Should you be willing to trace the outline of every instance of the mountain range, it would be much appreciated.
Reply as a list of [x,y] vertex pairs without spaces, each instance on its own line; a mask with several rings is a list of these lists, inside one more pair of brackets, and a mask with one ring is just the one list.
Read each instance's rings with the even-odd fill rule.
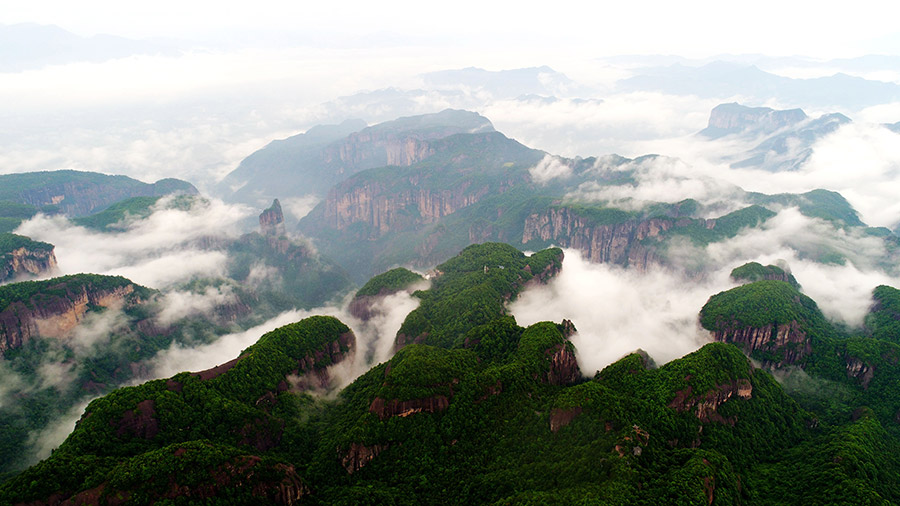
[[[793,261],[822,268],[861,267],[896,276],[898,237],[887,228],[869,227],[843,195],[823,188],[799,193],[758,193],[721,183],[719,198],[646,197],[647,178],[682,162],[662,155],[567,158],[531,148],[495,130],[490,120],[472,111],[448,110],[368,126],[358,120],[320,127],[270,144],[246,158],[215,190],[231,203],[262,209],[257,231],[199,232],[189,238],[191,255],[213,251],[224,258],[219,274],[196,274],[173,286],[146,287],[124,277],[89,274],[56,275],[65,258],[52,244],[11,233],[0,238],[11,279],[45,277],[0,285],[0,374],[15,379],[0,394],[1,451],[7,463],[0,502],[12,504],[146,504],[159,502],[259,504],[547,504],[695,504],[891,503],[900,500],[895,474],[900,470],[900,409],[897,372],[900,292],[888,285],[872,286],[872,303],[859,324],[831,321],[803,288],[819,280],[793,275],[785,261],[770,265],[748,260],[791,252]],[[616,272],[676,276],[685,284],[727,287],[693,310],[701,339],[693,352],[660,365],[639,349],[597,370],[585,370],[576,345],[580,322],[569,318],[520,325],[510,307],[520,296],[555,285],[568,266],[563,249]],[[121,177],[63,171],[8,176],[4,203],[13,233],[56,213],[59,226],[84,230],[111,243],[167,212],[175,222],[212,209],[213,202],[185,181],[164,180],[151,185]],[[810,118],[802,111],[723,104],[712,110],[708,128],[695,136],[712,142],[738,138],[751,149],[730,154],[733,166],[788,173],[801,167],[815,143],[850,121],[839,114]],[[149,379],[152,360],[164,353],[214,345],[278,315],[331,303],[339,306],[273,329],[211,368]],[[71,408],[81,416],[73,432],[45,459],[33,465],[27,442]],[[297,224],[287,219],[281,203],[304,196],[320,200]],[[813,240],[797,231],[768,244],[788,219],[813,229]],[[463,74],[490,82],[491,76],[470,68]]]

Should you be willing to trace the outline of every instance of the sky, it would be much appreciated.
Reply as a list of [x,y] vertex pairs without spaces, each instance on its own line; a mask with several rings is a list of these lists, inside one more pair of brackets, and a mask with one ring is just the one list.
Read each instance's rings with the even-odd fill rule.
[[764,53],[772,55],[804,55],[824,58],[854,56],[867,53],[897,54],[900,49],[900,35],[895,22],[899,8],[881,0],[861,0],[856,2],[763,0],[755,2],[686,1],[682,2],[652,1],[584,3],[563,0],[550,6],[542,2],[481,2],[467,0],[431,5],[418,1],[370,2],[366,1],[298,2],[276,1],[185,1],[166,0],[139,3],[98,0],[75,2],[38,0],[34,2],[5,2],[0,20],[4,24],[27,22],[58,25],[81,35],[110,34],[133,38],[161,37],[200,40],[298,40],[325,47],[388,45],[439,46],[452,50],[521,52],[537,50],[557,54],[561,50],[602,55],[641,53],[707,56],[718,53]]

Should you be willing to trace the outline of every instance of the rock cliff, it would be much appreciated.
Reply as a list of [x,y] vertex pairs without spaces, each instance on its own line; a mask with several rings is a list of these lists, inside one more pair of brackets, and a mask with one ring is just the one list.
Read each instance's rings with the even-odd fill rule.
[[468,181],[449,189],[433,189],[423,186],[418,186],[418,175],[411,175],[399,183],[406,188],[398,191],[386,184],[376,181],[370,181],[358,186],[352,182],[339,185],[330,191],[324,205],[324,220],[327,227],[336,230],[344,230],[358,223],[364,223],[369,227],[363,239],[376,239],[389,233],[435,222],[441,218],[473,204],[485,197],[490,192],[490,186],[486,184],[478,184]]
[[721,104],[712,109],[708,123],[708,127],[700,133],[708,137],[717,137],[734,133],[753,132],[772,133],[782,128],[796,124],[808,118],[801,109],[781,110],[776,110],[766,107],[749,107],[734,103],[728,104]]
[[[527,244],[533,241],[551,242],[566,247],[580,250],[585,258],[595,263],[608,263],[645,269],[650,265],[662,261],[653,246],[653,242],[659,241],[663,233],[677,226],[689,224],[692,220],[687,219],[679,220],[660,218],[654,218],[643,220],[628,220],[620,223],[608,224],[597,224],[591,220],[566,207],[550,208],[545,212],[531,214],[527,218],[524,225],[522,244]],[[707,226],[714,227],[714,222]]]
[[757,328],[735,325],[727,325],[714,332],[714,337],[717,342],[733,343],[743,348],[748,355],[760,352],[762,353],[753,356],[768,357],[763,359],[763,365],[767,367],[778,368],[790,365],[799,365],[813,350],[806,334],[796,320],[789,323],[776,325],[770,324]]
[[37,276],[53,272],[57,267],[57,262],[53,248],[47,249],[32,249],[22,246],[0,256],[0,282],[11,280],[26,275],[32,275]]
[[45,289],[34,291],[29,297],[10,301],[0,312],[0,354],[23,345],[27,341],[38,336],[52,338],[66,338],[84,317],[86,312],[92,307],[107,307],[140,302],[135,293],[135,286],[123,278],[111,286],[107,284],[100,286],[92,283],[72,282],[72,276],[45,281]]
[[142,196],[160,196],[174,193],[197,194],[197,189],[189,183],[175,179],[164,179],[152,184],[145,183],[125,176],[112,176],[96,173],[64,170],[60,171],[13,174],[0,176],[0,200],[8,200],[41,208],[45,206],[55,206],[59,211],[68,216],[84,216],[100,210],[114,203],[127,198]]
[[706,423],[712,421],[733,425],[736,421],[735,417],[725,418],[717,411],[720,406],[733,397],[747,400],[751,398],[753,389],[750,381],[746,378],[742,378],[717,385],[708,391],[695,396],[691,386],[677,392],[674,399],[667,406],[679,412],[692,411],[700,421]]
[[274,236],[276,237],[285,235],[284,215],[279,201],[276,197],[273,202],[272,206],[262,212],[259,216],[259,221],[260,231],[263,236]]

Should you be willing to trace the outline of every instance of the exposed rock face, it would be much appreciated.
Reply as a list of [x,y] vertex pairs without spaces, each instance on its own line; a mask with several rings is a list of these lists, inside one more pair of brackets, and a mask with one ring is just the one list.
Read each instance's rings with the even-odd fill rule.
[[466,182],[452,189],[434,190],[418,186],[417,176],[410,176],[407,180],[410,186],[399,192],[395,192],[382,183],[373,181],[360,186],[354,185],[352,181],[333,188],[325,201],[324,212],[325,223],[330,229],[343,230],[356,223],[366,223],[370,227],[366,238],[374,239],[382,236],[389,232],[422,224],[430,224],[445,216],[478,202],[489,193],[489,186],[474,187],[471,183]]
[[572,407],[574,408],[563,409],[555,408],[551,410],[550,419],[550,431],[556,433],[562,428],[568,425],[578,415],[584,410],[580,407]]
[[554,347],[545,351],[545,355],[550,355],[550,369],[547,373],[545,379],[547,383],[560,386],[569,384],[577,380],[580,376],[580,372],[574,352],[571,346],[567,343],[560,343]]
[[725,418],[717,412],[718,407],[733,397],[747,400],[752,398],[752,385],[748,379],[743,378],[719,385],[701,395],[693,395],[691,386],[677,392],[675,397],[667,406],[679,412],[693,410],[700,421],[706,423],[711,421],[733,424],[737,421],[733,418]]
[[337,340],[331,342],[311,355],[307,355],[298,361],[298,366],[290,378],[294,388],[301,390],[323,388],[329,388],[332,379],[326,367],[317,366],[316,363],[322,363],[327,357],[329,366],[351,358],[355,352],[355,335],[351,332],[347,332],[340,335]]
[[368,446],[358,443],[352,443],[349,449],[341,455],[341,462],[343,467],[347,470],[348,474],[352,474],[362,468],[384,450],[389,446],[385,444],[379,444]]
[[741,327],[735,325],[727,326],[722,330],[717,330],[714,335],[716,341],[736,344],[742,347],[748,355],[756,351],[773,354],[782,353],[780,361],[763,361],[766,367],[778,368],[789,365],[799,365],[802,361],[812,350],[806,335],[801,329],[798,321],[793,321],[788,324],[775,326],[771,324],[761,328]]
[[52,272],[57,268],[57,260],[53,250],[30,250],[24,247],[21,247],[0,258],[3,263],[0,267],[0,282],[9,280],[26,274],[39,275]]
[[155,404],[152,399],[147,399],[137,404],[136,410],[127,410],[123,413],[123,417],[118,421],[110,420],[110,425],[116,428],[116,435],[119,437],[132,437],[151,440],[159,431],[159,421],[156,417]]
[[[563,247],[578,249],[586,258],[595,263],[608,263],[645,269],[650,265],[661,261],[653,248],[640,243],[645,240],[657,238],[663,233],[677,226],[691,223],[686,218],[682,224],[678,220],[658,218],[639,221],[633,220],[611,225],[597,225],[567,208],[553,208],[546,212],[532,214],[525,220],[522,243],[526,244],[534,240],[553,242]],[[715,222],[708,219],[708,228],[714,228]]]
[[870,382],[874,376],[875,370],[874,366],[872,366],[854,357],[847,357],[845,360],[848,378],[852,378],[857,380],[864,390],[868,388]]
[[431,397],[401,401],[397,399],[386,400],[379,397],[375,398],[370,405],[369,412],[374,414],[382,420],[395,416],[404,417],[421,412],[430,413],[434,413],[442,411],[448,408],[450,399],[446,396],[442,395],[437,395]]
[[346,170],[358,167],[366,168],[391,165],[400,166],[409,166],[435,154],[427,140],[441,138],[457,132],[442,130],[426,133],[381,131],[376,129],[365,129],[361,131],[351,134],[344,140],[327,147],[322,153],[322,160],[327,164],[337,163],[338,167],[337,173],[344,175]]
[[755,131],[767,133],[771,133],[787,126],[793,125],[807,119],[807,115],[800,109],[782,110],[776,110],[765,107],[749,107],[734,103],[716,105],[711,112],[707,128],[700,133],[712,137],[726,135],[730,133],[739,133],[747,131]]
[[380,295],[371,295],[369,296],[356,296],[350,302],[348,310],[351,315],[364,322],[369,320],[375,315],[375,304],[384,296]]
[[172,193],[198,194],[197,189],[189,183],[174,179],[164,179],[150,185],[124,176],[104,176],[94,173],[92,177],[85,177],[85,173],[74,171],[59,171],[73,174],[65,182],[48,184],[25,189],[21,192],[17,201],[39,207],[50,205],[57,205],[61,212],[68,216],[84,216],[100,210],[114,203],[127,198],[142,196],[160,196]]
[[283,212],[279,200],[275,198],[271,207],[263,211],[259,216],[260,231],[263,236],[281,236],[285,235],[285,229]]
[[134,291],[134,285],[128,285],[108,290],[93,290],[82,286],[80,291],[50,298],[45,296],[38,305],[23,301],[14,302],[0,313],[0,355],[8,350],[19,347],[28,340],[36,336],[55,338],[63,338],[82,320],[90,305],[105,307],[124,304],[126,297]]

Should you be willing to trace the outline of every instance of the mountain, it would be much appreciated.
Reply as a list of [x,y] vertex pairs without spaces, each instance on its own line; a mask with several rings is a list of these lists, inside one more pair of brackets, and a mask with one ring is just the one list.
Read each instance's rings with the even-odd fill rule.
[[27,276],[37,276],[50,273],[56,269],[57,262],[54,252],[54,246],[48,243],[30,240],[30,238],[9,233],[0,233],[0,283]]
[[40,25],[31,23],[12,24],[0,25],[0,46],[7,48],[0,57],[0,72],[19,72],[36,69],[46,66],[83,62],[100,62],[140,54],[150,55],[159,54],[175,54],[174,48],[167,44],[143,41],[108,35],[97,35],[90,37],[79,36],[54,25]]
[[35,211],[48,212],[57,212],[74,217],[88,215],[126,198],[141,196],[160,196],[175,193],[193,195],[198,193],[196,188],[188,182],[176,179],[163,179],[152,184],[144,183],[126,176],[117,175],[113,176],[98,173],[69,170],[36,172],[0,175],[0,202],[31,206]]
[[700,136],[710,139],[716,139],[727,136],[753,142],[758,144],[745,152],[726,155],[726,159],[733,160],[730,165],[734,168],[758,168],[770,171],[796,170],[810,157],[815,143],[851,121],[848,117],[838,113],[825,114],[817,118],[809,118],[801,109],[779,110],[762,107],[749,107],[734,103],[717,105],[711,112],[707,128],[699,132]]
[[694,95],[705,98],[719,98],[742,97],[760,102],[765,102],[774,99],[783,104],[802,104],[808,107],[833,108],[860,110],[866,107],[896,101],[900,96],[900,85],[888,82],[875,81],[840,73],[825,77],[802,79],[788,78],[764,71],[755,66],[742,63],[716,61],[700,66],[689,66],[677,63],[668,66],[639,68],[633,71],[634,75],[618,82],[616,86],[619,91],[653,91],[679,95]]
[[309,132],[271,143],[248,157],[220,183],[219,190],[230,200],[258,205],[262,201],[267,202],[275,196],[324,196],[330,187],[365,169],[390,165],[403,167],[415,164],[432,153],[429,142],[460,133],[489,132],[494,130],[488,120],[474,113],[464,111],[446,110],[439,113],[402,118],[368,127],[359,121],[346,121],[340,125],[313,127]]
[[214,497],[236,504],[361,503],[398,504],[596,503],[605,504],[695,503],[700,504],[776,504],[897,502],[900,488],[893,478],[900,468],[898,345],[876,338],[846,336],[823,318],[815,303],[784,281],[754,281],[711,297],[699,317],[717,341],[658,368],[644,352],[633,352],[592,375],[579,370],[570,336],[576,331],[571,322],[540,322],[523,329],[510,316],[486,310],[477,322],[457,310],[459,302],[476,295],[489,304],[502,302],[522,280],[522,259],[534,271],[538,258],[553,259],[552,249],[527,258],[499,244],[471,247],[435,271],[442,283],[420,293],[431,327],[424,342],[407,344],[386,362],[374,366],[331,399],[309,395],[309,384],[354,352],[354,336],[344,324],[332,317],[312,317],[268,333],[233,360],[209,370],[179,375],[117,390],[90,404],[72,434],[48,459],[0,485],[0,500],[9,503],[89,502],[99,504],[143,504],[172,499],[200,503]]
[[325,199],[300,221],[300,231],[317,240],[320,250],[345,268],[357,279],[367,279],[379,270],[408,263],[420,266],[433,265],[446,259],[463,247],[477,241],[469,239],[468,230],[473,222],[452,228],[443,226],[446,218],[480,203],[490,206],[497,217],[501,211],[496,207],[511,199],[507,192],[530,179],[528,170],[543,157],[543,153],[528,148],[496,132],[458,134],[427,142],[428,149],[434,153],[411,165],[381,167],[360,172],[332,188]]

